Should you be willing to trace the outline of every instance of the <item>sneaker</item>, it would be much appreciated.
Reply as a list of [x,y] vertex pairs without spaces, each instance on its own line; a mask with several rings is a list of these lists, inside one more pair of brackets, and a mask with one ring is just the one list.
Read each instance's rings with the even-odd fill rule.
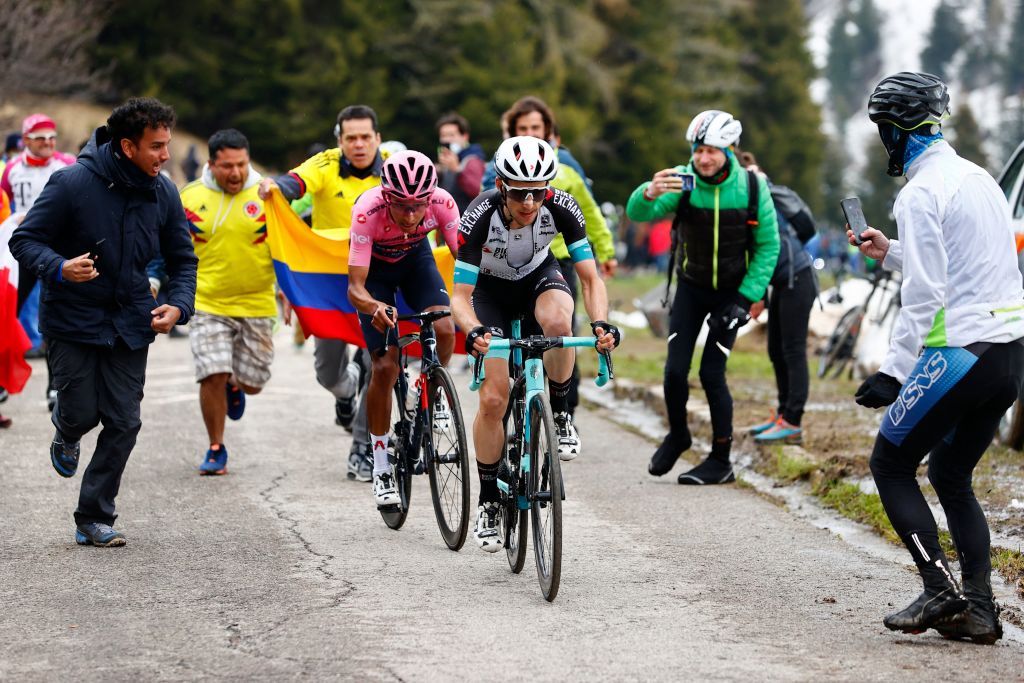
[[777,413],[773,411],[768,421],[748,428],[748,433],[752,435],[757,435],[770,429],[775,426],[778,420],[781,416]]
[[226,384],[227,402],[227,416],[233,420],[239,420],[244,414],[246,401],[244,392],[238,387],[229,382]]
[[57,399],[58,393],[56,389],[49,389],[47,392],[47,404],[48,410],[52,413],[55,407]]
[[494,553],[501,549],[503,543],[498,522],[499,504],[495,502],[486,502],[478,506],[478,514],[474,534],[479,547],[485,552]]
[[567,412],[559,412],[554,415],[555,424],[558,441],[558,451],[559,459],[563,461],[569,461],[574,459],[580,454],[581,442],[577,431],[574,426],[572,416]]
[[73,477],[77,470],[80,453],[79,441],[65,441],[63,436],[58,431],[53,438],[50,450],[51,462],[54,468],[60,476],[67,478]]
[[451,432],[451,415],[444,400],[438,400],[435,403],[432,413],[432,429],[434,433],[439,436],[450,436]]
[[355,416],[355,411],[356,399],[354,396],[347,398],[336,398],[335,407],[335,412],[336,416],[335,421],[337,425],[342,427],[351,434],[353,430],[352,426]]
[[758,443],[768,443],[781,441],[788,444],[797,444],[802,443],[802,429],[787,422],[783,417],[779,416],[774,424],[769,428],[758,433],[754,437],[754,441]]
[[357,445],[353,445],[353,450],[349,453],[348,464],[347,478],[360,482],[370,482],[373,478],[373,463],[372,450],[368,444],[361,448]]
[[393,470],[389,468],[387,471],[373,475],[373,491],[375,502],[378,507],[383,507],[400,504],[400,498]]
[[215,444],[219,447],[215,450],[212,446],[207,452],[204,461],[199,465],[199,475],[222,475],[227,474],[227,470],[226,466],[228,455],[226,448],[223,444]]
[[96,522],[92,523],[79,524],[76,528],[75,538],[77,545],[90,545],[98,547],[118,547],[126,545],[126,537],[120,532],[115,530],[109,525],[102,523]]
[[735,481],[735,475],[730,463],[716,458],[709,457],[703,462],[690,470],[679,475],[677,482],[682,485],[713,485],[730,483]]
[[674,466],[680,455],[692,446],[692,439],[689,432],[679,437],[670,431],[665,437],[649,462],[648,471],[652,476],[661,476],[668,473]]

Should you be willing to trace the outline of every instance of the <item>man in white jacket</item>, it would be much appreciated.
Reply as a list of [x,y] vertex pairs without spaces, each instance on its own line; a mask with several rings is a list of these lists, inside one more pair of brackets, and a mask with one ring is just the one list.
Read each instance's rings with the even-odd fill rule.
[[[940,125],[949,108],[946,84],[931,74],[902,72],[881,80],[869,100],[869,113],[889,154],[888,174],[909,178],[893,206],[899,239],[891,241],[871,227],[861,233],[863,254],[881,260],[884,268],[902,271],[902,307],[882,369],[867,379],[857,391],[857,403],[872,408],[888,406],[869,462],[886,514],[913,557],[924,582],[924,593],[908,607],[883,619],[890,630],[919,634],[932,627],[946,637],[991,644],[1003,635],[990,584],[989,529],[972,489],[971,474],[991,441],[1002,415],[1017,397],[1024,374],[1024,292],[1017,267],[1008,206],[1000,188],[986,171],[961,157],[943,140]],[[936,523],[916,480],[917,465],[930,453],[928,475],[943,508],[959,557],[964,588],[954,578],[939,544]],[[858,236],[848,232],[851,244],[859,244]]]

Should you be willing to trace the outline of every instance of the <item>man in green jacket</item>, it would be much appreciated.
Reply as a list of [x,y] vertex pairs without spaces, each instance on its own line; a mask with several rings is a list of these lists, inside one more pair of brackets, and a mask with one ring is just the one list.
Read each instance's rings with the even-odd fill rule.
[[679,456],[693,444],[687,423],[688,375],[697,338],[706,317],[709,330],[698,374],[709,404],[714,435],[710,454],[701,464],[678,477],[679,484],[720,484],[735,481],[730,461],[733,405],[725,377],[726,362],[740,326],[748,322],[751,303],[762,298],[777,261],[779,246],[776,214],[766,180],[741,168],[734,151],[743,127],[727,112],[709,109],[693,119],[686,133],[694,151],[689,165],[661,170],[631,193],[626,214],[634,221],[648,221],[674,214],[673,246],[678,248],[678,284],[670,312],[668,351],[663,388],[671,428],[652,458],[648,470],[655,477],[670,472]]

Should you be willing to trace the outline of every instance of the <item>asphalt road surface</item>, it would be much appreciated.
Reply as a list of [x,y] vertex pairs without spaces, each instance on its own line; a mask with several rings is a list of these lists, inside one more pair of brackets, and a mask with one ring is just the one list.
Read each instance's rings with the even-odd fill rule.
[[[2,406],[16,424],[0,434],[2,532],[0,540],[0,680],[250,680],[329,679],[422,681],[445,680],[923,680],[951,676],[963,680],[1015,681],[1024,678],[1024,651],[1014,641],[986,647],[944,641],[936,633],[909,637],[885,631],[880,617],[916,597],[920,584],[906,566],[868,555],[740,486],[691,488],[645,474],[651,445],[614,424],[599,410],[580,411],[583,455],[563,468],[567,489],[561,591],[553,604],[542,600],[530,554],[522,575],[511,575],[504,554],[485,555],[470,540],[459,554],[446,549],[437,531],[425,478],[415,478],[410,520],[398,533],[385,527],[373,504],[370,487],[344,477],[350,437],[333,423],[333,400],[313,380],[311,345],[297,353],[282,332],[272,380],[263,394],[251,399],[243,420],[228,426],[229,476],[200,478],[195,469],[206,446],[187,340],[161,338],[151,351],[140,438],[122,482],[117,525],[129,538],[125,549],[76,547],[72,519],[80,479],[63,480],[51,468],[46,450],[52,433],[42,396],[42,365],[25,392]],[[473,415],[475,395],[462,389],[464,411]],[[91,455],[95,433],[83,440],[83,461]],[[465,373],[455,376],[461,390],[468,382]]]

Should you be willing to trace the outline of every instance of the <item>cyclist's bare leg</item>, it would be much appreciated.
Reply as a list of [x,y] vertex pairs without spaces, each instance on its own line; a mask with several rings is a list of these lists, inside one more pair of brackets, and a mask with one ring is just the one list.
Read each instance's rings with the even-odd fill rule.
[[[455,341],[455,329],[453,319],[450,317],[436,320],[433,326],[436,336],[438,357],[442,365],[447,366],[454,349]],[[443,305],[427,307],[426,311],[448,310],[450,306]]]
[[485,378],[481,385],[479,393],[479,409],[475,420],[473,429],[476,458],[481,464],[496,464],[501,456],[504,440],[502,422],[507,405],[509,385],[508,360],[503,358],[491,358],[484,361]]
[[[535,317],[545,336],[572,336],[571,326],[574,304],[570,295],[562,290],[550,289],[540,294],[536,300]],[[571,348],[564,349],[558,348],[544,354],[544,364],[548,377],[553,381],[561,383],[567,381],[571,377],[575,356],[575,350]]]
[[392,404],[391,393],[398,376],[399,369],[398,362],[398,346],[391,346],[383,356],[377,351],[372,354],[372,371],[366,395],[367,407],[368,427],[371,434],[383,435],[388,433],[391,425],[391,408]]

